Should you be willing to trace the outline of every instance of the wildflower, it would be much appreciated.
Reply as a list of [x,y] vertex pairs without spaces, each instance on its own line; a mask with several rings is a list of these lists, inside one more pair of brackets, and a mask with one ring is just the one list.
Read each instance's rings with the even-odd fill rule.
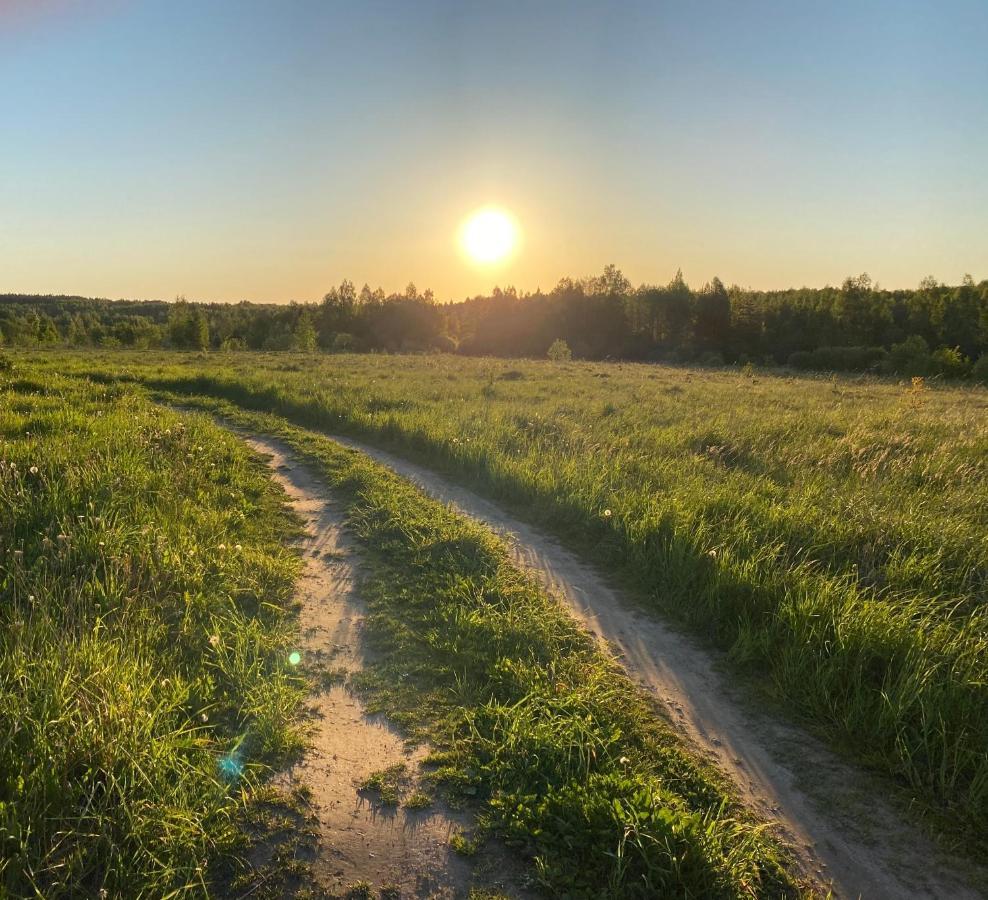
[[234,548],[236,552],[242,551],[242,545],[238,543],[239,544],[236,544]]
[[619,760],[620,765],[625,765],[629,764],[630,761],[628,757],[624,756],[622,756]]
[[39,470],[37,466],[31,466],[29,469],[29,473],[34,476],[38,475],[39,474]]
[[611,509],[608,508],[603,510],[603,517],[606,518],[610,518],[612,517],[612,513]]
[[220,551],[225,551],[226,549],[226,545],[222,543],[218,545],[217,549]]
[[160,683],[161,688],[167,688],[170,684],[170,679],[168,678],[163,678]]
[[218,635],[214,634],[209,637],[209,642],[212,647],[216,647],[220,644],[220,639]]
[[204,712],[200,714],[200,720],[204,723],[208,722],[208,715]]
[[712,558],[716,559],[717,555],[717,553],[716,549],[712,549],[708,551],[707,555]]

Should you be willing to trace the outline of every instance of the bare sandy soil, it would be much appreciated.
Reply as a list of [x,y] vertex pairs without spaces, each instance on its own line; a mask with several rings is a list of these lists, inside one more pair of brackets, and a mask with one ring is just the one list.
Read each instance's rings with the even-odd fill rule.
[[244,437],[257,452],[269,457],[274,478],[285,488],[293,507],[305,523],[304,572],[298,584],[302,659],[307,671],[337,676],[311,698],[312,731],[309,751],[280,780],[283,787],[308,787],[317,823],[318,843],[312,868],[319,887],[335,896],[364,881],[376,888],[399,888],[403,897],[467,897],[471,885],[498,888],[515,897],[524,892],[511,883],[511,868],[489,858],[497,849],[466,859],[450,849],[449,839],[455,832],[469,832],[471,816],[450,810],[436,801],[422,812],[386,805],[358,786],[366,777],[397,764],[407,765],[410,792],[418,781],[418,766],[427,748],[410,748],[382,717],[368,715],[346,682],[346,676],[362,670],[367,659],[359,639],[364,613],[355,585],[357,560],[353,545],[344,531],[342,517],[315,476],[292,457],[285,446],[269,438]]
[[777,822],[780,834],[791,846],[805,875],[843,898],[973,898],[984,896],[970,885],[973,878],[984,884],[985,871],[975,872],[970,863],[944,855],[925,835],[906,822],[893,804],[885,800],[889,786],[847,764],[812,736],[755,707],[719,668],[717,656],[620,595],[600,575],[564,547],[475,494],[418,465],[352,439],[331,436],[340,443],[363,452],[417,484],[430,495],[495,530],[508,541],[515,562],[538,577],[617,658],[631,677],[667,707],[671,721],[691,744],[731,778],[744,799],[766,820]]

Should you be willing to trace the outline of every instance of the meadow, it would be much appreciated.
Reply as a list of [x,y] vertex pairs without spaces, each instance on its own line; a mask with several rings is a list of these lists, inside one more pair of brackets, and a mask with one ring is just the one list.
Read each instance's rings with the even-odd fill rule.
[[717,774],[688,754],[650,705],[543,592],[511,566],[498,540],[323,433],[351,435],[425,463],[491,497],[592,559],[639,600],[719,646],[754,698],[804,723],[849,757],[886,776],[932,830],[977,857],[988,835],[988,507],[988,391],[911,381],[811,378],[746,369],[703,370],[630,364],[502,361],[435,356],[133,353],[18,354],[2,379],[3,532],[4,637],[0,724],[9,738],[1,764],[6,886],[94,886],[97,871],[113,885],[194,892],[243,840],[236,824],[263,775],[299,743],[298,703],[306,685],[286,661],[293,627],[284,615],[297,562],[285,545],[293,526],[261,468],[237,440],[192,407],[287,441],[334,489],[369,562],[362,589],[371,607],[367,636],[382,658],[359,686],[365,699],[416,739],[431,743],[436,788],[478,810],[480,830],[520,848],[549,892],[567,896],[793,896],[807,890],[776,846]]
[[297,709],[306,685],[289,664],[292,631],[287,613],[298,565],[286,542],[295,529],[263,467],[241,443],[204,418],[192,420],[154,405],[132,388],[95,385],[16,369],[0,372],[0,895],[13,897],[202,896],[221,862],[231,861],[244,839],[238,823],[261,773],[300,744]]
[[360,590],[370,609],[364,636],[376,655],[356,684],[370,711],[384,713],[412,741],[428,743],[427,781],[456,805],[467,804],[478,812],[475,834],[454,844],[465,854],[490,837],[501,839],[535,865],[535,881],[550,896],[576,898],[710,897],[717,898],[812,896],[812,888],[793,870],[789,854],[738,799],[735,788],[710,766],[690,753],[653,705],[552,597],[511,564],[503,543],[482,526],[469,521],[362,454],[274,415],[250,412],[210,397],[165,396],[165,400],[205,410],[246,430],[280,437],[331,486],[363,551],[365,571]]
[[332,486],[368,559],[362,590],[371,608],[366,638],[380,655],[358,686],[368,704],[432,747],[429,782],[446,796],[479,812],[476,833],[456,845],[465,854],[490,837],[504,839],[534,864],[537,883],[555,896],[799,896],[810,893],[781,848],[717,772],[690,755],[651,704],[545,592],[511,565],[502,542],[364,456],[277,417],[249,412],[216,398],[148,393],[135,384],[54,374],[45,360],[18,361],[0,375],[0,508],[4,509],[0,585],[4,617],[0,655],[0,838],[3,842],[0,884],[12,896],[274,896],[301,871],[294,857],[259,876],[244,859],[266,797],[264,783],[306,740],[299,702],[316,684],[297,658],[290,597],[299,562],[290,545],[296,526],[260,462],[212,417],[283,438]]
[[726,651],[737,671],[848,755],[893,778],[934,827],[977,847],[988,832],[988,503],[988,392],[924,382],[799,377],[747,369],[695,370],[645,365],[500,361],[437,356],[201,355],[66,357],[60,364],[174,391],[213,394],[248,408],[277,412],[300,425],[363,437],[451,474],[564,539],[637,591],[642,601],[672,615]]

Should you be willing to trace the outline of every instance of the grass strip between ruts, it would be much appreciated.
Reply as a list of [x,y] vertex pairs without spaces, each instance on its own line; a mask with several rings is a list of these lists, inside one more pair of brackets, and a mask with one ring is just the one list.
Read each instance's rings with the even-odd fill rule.
[[795,896],[806,892],[787,870],[783,851],[737,801],[716,771],[687,754],[656,708],[536,582],[513,567],[500,540],[367,457],[273,415],[250,412],[215,398],[163,395],[158,398],[210,412],[238,426],[278,437],[319,474],[342,503],[365,562],[361,590],[370,609],[365,636],[375,654],[361,685],[372,709],[383,711],[412,737],[431,742],[433,779],[481,806],[481,825],[534,859],[543,885],[557,895],[591,897],[690,897]]

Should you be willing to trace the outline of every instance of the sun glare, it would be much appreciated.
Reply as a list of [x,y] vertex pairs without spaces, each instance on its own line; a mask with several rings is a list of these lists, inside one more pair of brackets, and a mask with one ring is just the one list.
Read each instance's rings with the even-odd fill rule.
[[460,243],[466,255],[476,263],[494,263],[502,261],[508,257],[516,247],[518,240],[518,229],[514,220],[506,211],[493,207],[486,207],[475,212],[468,217],[461,230]]

